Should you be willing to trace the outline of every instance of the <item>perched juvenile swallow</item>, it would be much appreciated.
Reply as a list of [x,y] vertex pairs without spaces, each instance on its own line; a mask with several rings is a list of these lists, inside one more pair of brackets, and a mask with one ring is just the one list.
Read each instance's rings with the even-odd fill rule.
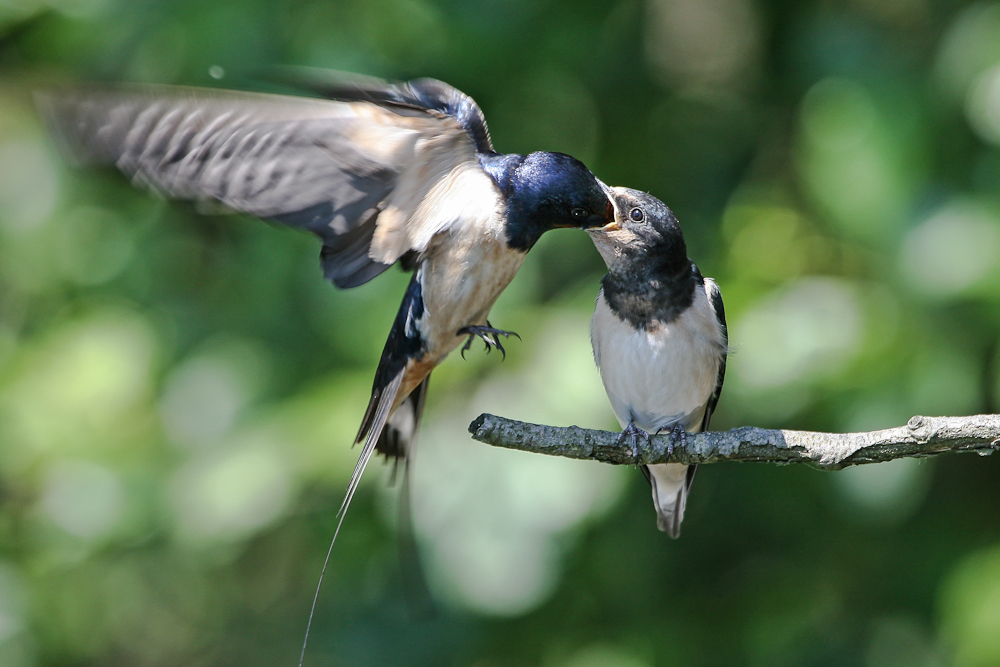
[[355,442],[365,442],[340,511],[342,518],[375,449],[389,457],[405,457],[420,419],[430,373],[465,338],[465,351],[476,336],[502,351],[499,337],[510,333],[491,327],[486,315],[515,274],[528,251],[545,231],[555,228],[596,229],[614,220],[608,189],[578,160],[562,153],[498,154],[493,148],[483,113],[471,98],[447,84],[426,78],[396,85],[368,78],[321,86],[325,99],[168,87],[81,88],[38,94],[38,103],[52,131],[71,156],[84,163],[115,165],[138,183],[174,198],[215,201],[233,209],[315,233],[322,240],[321,263],[325,276],[341,289],[364,284],[397,262],[413,273],[377,368],[370,401]]
[[[638,437],[649,439],[648,433],[671,432],[670,450],[689,432],[694,433],[707,429],[721,392],[724,379],[728,346],[727,330],[721,293],[713,279],[703,277],[689,257],[678,220],[663,203],[651,195],[624,188],[612,188],[616,220],[603,228],[589,233],[607,266],[593,316],[591,334],[594,356],[613,410],[623,430],[618,444],[630,441],[635,451]],[[641,467],[651,486],[658,528],[678,538],[687,498],[697,466],[658,464]]]

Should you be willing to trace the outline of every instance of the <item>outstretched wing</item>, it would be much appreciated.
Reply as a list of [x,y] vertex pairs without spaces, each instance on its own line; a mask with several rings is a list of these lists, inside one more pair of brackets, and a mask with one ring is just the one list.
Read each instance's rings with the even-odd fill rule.
[[[372,279],[409,251],[423,252],[434,235],[454,222],[454,216],[434,204],[435,194],[457,170],[479,168],[476,151],[481,139],[471,129],[469,107],[481,121],[481,112],[465,95],[439,82],[421,81],[398,85],[373,83],[347,101],[158,86],[65,89],[38,94],[38,104],[54,135],[70,155],[83,164],[115,165],[138,183],[173,198],[217,201],[233,209],[310,231],[321,237],[323,273],[339,287],[353,287]],[[466,108],[441,101],[467,99]]]
[[423,78],[401,83],[389,83],[376,78],[332,70],[300,67],[282,67],[275,70],[274,79],[300,89],[309,91],[328,99],[365,101],[388,107],[414,109],[455,119],[469,135],[480,153],[493,153],[494,149],[483,112],[472,98],[454,87],[435,79]]

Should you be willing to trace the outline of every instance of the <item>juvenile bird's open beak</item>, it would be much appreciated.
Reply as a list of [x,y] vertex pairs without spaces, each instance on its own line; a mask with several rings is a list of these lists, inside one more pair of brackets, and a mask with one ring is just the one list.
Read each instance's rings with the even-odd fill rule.
[[605,224],[601,228],[589,230],[593,232],[609,232],[618,231],[620,227],[618,219],[617,210],[614,204],[616,197],[615,190],[619,188],[612,188],[599,181],[608,196],[608,200],[607,219]]
[[598,182],[608,197],[604,211],[600,213],[595,213],[588,218],[587,222],[583,227],[586,231],[591,232],[604,231],[613,229],[617,229],[616,212],[613,202],[613,193],[611,189],[602,182],[598,180]]
[[605,224],[596,225],[586,230],[590,232],[607,232],[619,230],[619,224],[617,219],[616,210],[610,198],[602,222]]
[[588,232],[600,230],[615,219],[615,211],[612,201],[609,199],[606,204],[605,210],[590,214],[583,222],[580,228]]

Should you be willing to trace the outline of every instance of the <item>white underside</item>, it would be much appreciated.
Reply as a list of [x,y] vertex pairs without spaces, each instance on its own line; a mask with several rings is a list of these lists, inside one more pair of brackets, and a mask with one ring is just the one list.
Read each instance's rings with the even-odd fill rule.
[[[623,429],[631,422],[644,431],[655,433],[679,424],[690,434],[700,431],[707,404],[715,389],[725,343],[716,315],[707,294],[715,285],[710,279],[705,279],[705,289],[696,290],[694,303],[672,323],[655,325],[646,330],[639,330],[616,316],[605,301],[603,293],[599,294],[592,322],[592,342],[596,361],[600,369],[602,380],[616,417]],[[652,491],[661,529],[673,519],[675,513],[683,514],[685,497],[684,488],[687,466],[678,464],[648,465],[652,480]]]

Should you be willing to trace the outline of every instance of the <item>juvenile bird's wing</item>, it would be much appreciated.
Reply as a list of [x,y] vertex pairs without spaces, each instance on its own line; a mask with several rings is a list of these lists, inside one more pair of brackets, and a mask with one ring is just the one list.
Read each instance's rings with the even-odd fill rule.
[[356,86],[339,91],[346,101],[160,86],[86,87],[49,91],[36,95],[42,113],[61,146],[80,163],[114,165],[138,183],[173,198],[217,201],[227,207],[316,233],[323,241],[322,264],[326,277],[342,288],[366,283],[409,252],[423,253],[434,234],[459,221],[439,195],[457,170],[478,169],[477,146],[490,144],[481,111],[470,98],[441,82],[424,80],[395,86],[370,80],[366,88]]
[[[654,487],[654,500],[656,496],[657,486],[653,480],[655,476],[660,486],[664,488],[677,489],[672,505],[673,511],[658,516],[658,524],[661,530],[665,530],[673,538],[679,537],[681,523],[683,519],[687,499],[698,467],[697,464],[686,466],[682,479],[675,477],[672,485],[668,484],[670,471],[681,472],[684,467],[673,464],[643,467],[643,472]],[[728,334],[723,303],[721,293],[715,281],[710,278],[704,278],[705,288],[722,334],[722,345],[719,351],[720,359],[716,385],[706,404],[699,431],[708,430],[711,418],[720,398],[725,375],[728,347]],[[655,500],[659,509],[660,505],[659,501]]]
[[[686,507],[686,500],[689,494],[698,468],[697,464],[687,466],[676,464],[658,464],[640,467],[651,485],[654,501],[658,514],[658,527],[674,538],[679,537],[681,525]],[[696,429],[692,428],[690,432],[698,432],[708,430],[712,416],[720,398],[725,375],[728,347],[728,335],[724,309],[721,293],[715,281],[710,278],[704,278],[704,284],[706,293],[721,333],[721,345],[718,351],[720,357],[715,388],[707,400],[700,423]]]
[[[728,332],[722,296],[717,284],[710,278],[705,278],[705,284],[707,295],[715,313],[716,319],[721,330],[723,346],[720,350],[720,362],[716,386],[708,401],[701,427],[701,431],[708,430],[711,418],[720,398],[725,376],[728,351]],[[691,476],[693,480],[693,471]]]

